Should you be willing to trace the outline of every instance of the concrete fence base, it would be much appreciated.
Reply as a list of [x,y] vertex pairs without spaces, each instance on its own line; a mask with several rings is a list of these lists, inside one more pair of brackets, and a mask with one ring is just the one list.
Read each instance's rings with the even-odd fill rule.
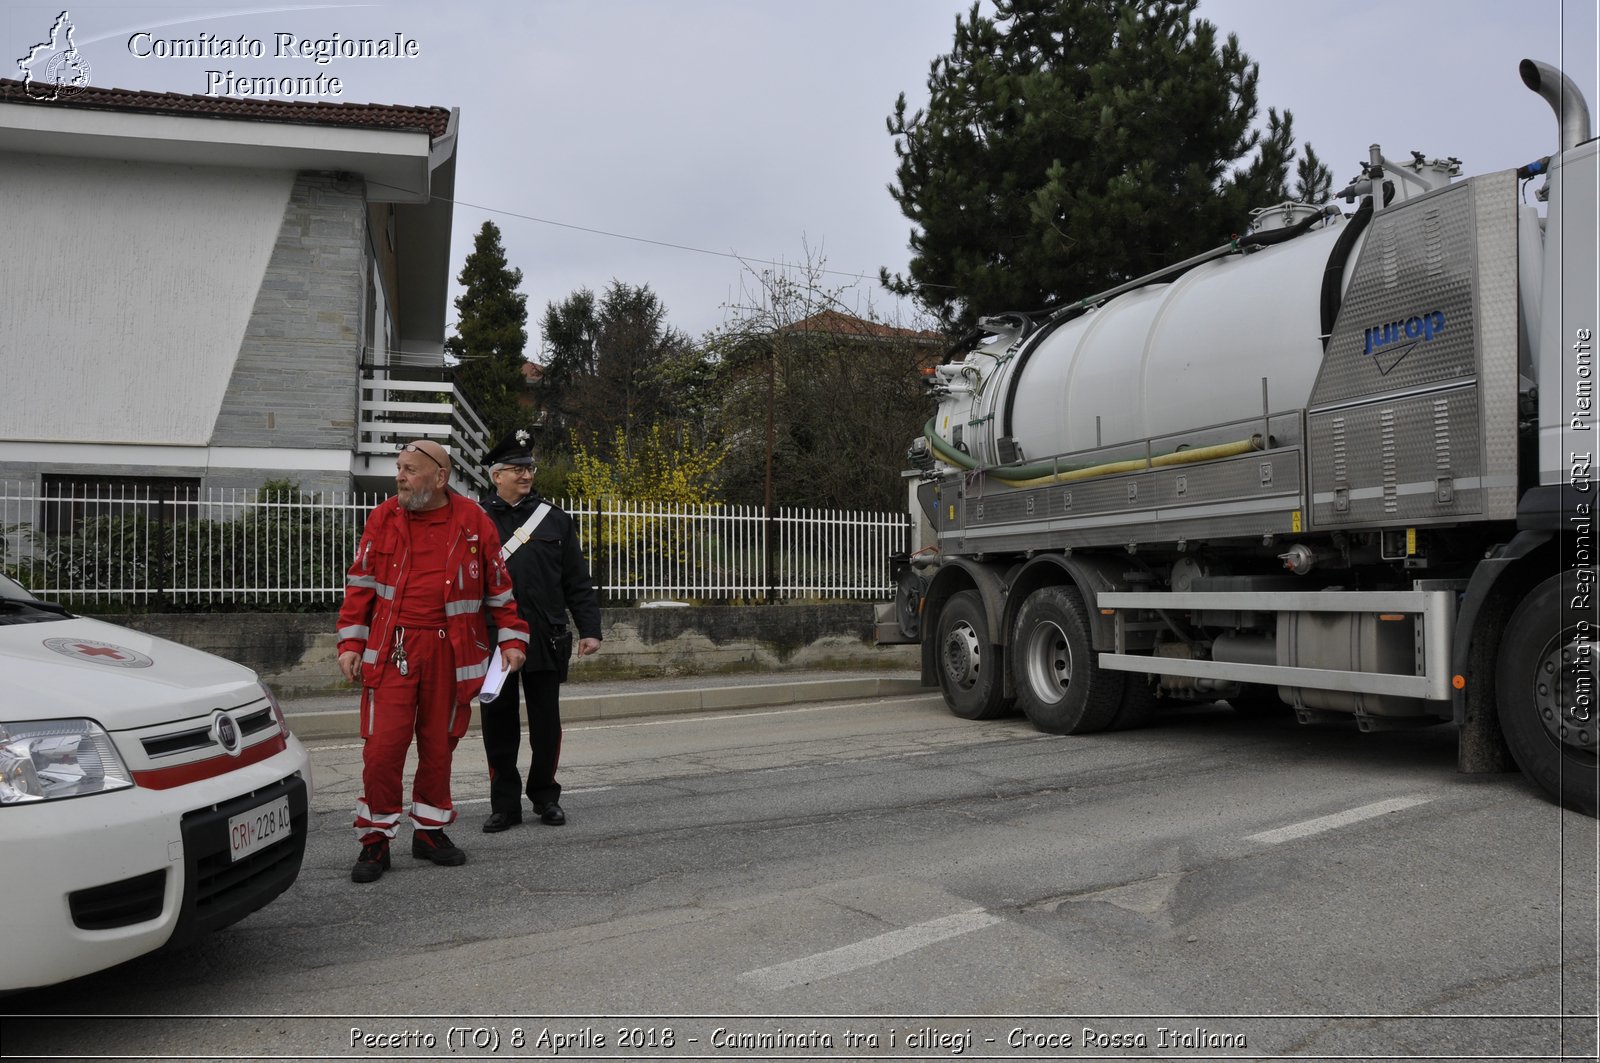
[[[571,681],[817,669],[918,668],[916,646],[878,647],[872,641],[874,608],[871,602],[758,606],[701,606],[666,608],[619,608],[602,610],[603,649],[600,654],[572,662]],[[223,656],[253,668],[283,696],[296,697],[348,690],[337,673],[334,613],[207,613],[104,616],[108,621]]]

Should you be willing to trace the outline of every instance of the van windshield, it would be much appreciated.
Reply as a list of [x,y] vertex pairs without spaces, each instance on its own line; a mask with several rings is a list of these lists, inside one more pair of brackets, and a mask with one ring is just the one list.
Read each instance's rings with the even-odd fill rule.
[[66,609],[57,604],[38,600],[19,583],[0,572],[0,624],[30,623],[60,619],[71,615]]

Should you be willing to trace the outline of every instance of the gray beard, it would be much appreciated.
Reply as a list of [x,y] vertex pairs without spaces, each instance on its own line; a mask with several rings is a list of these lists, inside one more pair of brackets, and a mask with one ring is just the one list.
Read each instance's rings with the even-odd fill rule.
[[399,501],[402,508],[412,512],[422,511],[429,507],[435,496],[433,489],[429,488],[416,488],[411,491],[409,497],[401,496]]

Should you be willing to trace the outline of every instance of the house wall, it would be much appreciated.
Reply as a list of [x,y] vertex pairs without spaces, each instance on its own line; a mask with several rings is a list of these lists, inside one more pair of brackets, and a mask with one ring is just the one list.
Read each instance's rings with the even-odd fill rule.
[[211,441],[228,383],[289,198],[293,174],[45,156],[3,155],[0,159],[0,188],[5,188],[5,208],[0,215],[0,309],[0,366],[10,389],[22,388],[22,401],[7,405],[5,436],[12,440],[205,446]]
[[297,480],[305,490],[348,489],[357,414],[356,367],[363,342],[367,271],[365,190],[361,180],[326,175],[121,162],[0,154],[0,181],[7,207],[0,215],[0,321],[0,371],[13,392],[0,433],[0,479],[30,480],[43,474],[70,472],[197,477],[204,487],[252,487],[271,477]]
[[361,180],[320,174],[299,174],[295,179],[210,440],[217,447],[295,448],[337,452],[344,472],[328,484],[311,470],[293,470],[303,489],[349,488],[348,455],[354,443],[357,418],[357,368],[365,335],[367,276],[365,191]]
[[[386,364],[392,351],[398,348],[403,330],[402,307],[398,298],[398,263],[392,235],[394,229],[396,206],[391,203],[379,203],[369,207],[366,238],[369,250],[376,260],[378,277],[373,278],[374,287],[381,290],[381,297],[393,326],[393,333],[387,337],[387,350],[373,350],[371,361],[375,364]],[[379,323],[374,322],[369,344],[374,347],[379,346],[378,336],[384,331]]]

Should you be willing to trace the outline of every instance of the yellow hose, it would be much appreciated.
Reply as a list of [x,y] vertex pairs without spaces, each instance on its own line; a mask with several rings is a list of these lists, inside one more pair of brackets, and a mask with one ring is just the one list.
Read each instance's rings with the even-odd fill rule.
[[[1118,473],[1142,471],[1152,467],[1164,467],[1234,456],[1263,449],[1261,435],[1254,435],[1248,439],[1222,444],[1176,451],[1147,458],[1139,458],[1068,470],[1018,481],[1000,480],[1010,487],[1037,487],[1057,483],[1074,481]],[[992,474],[996,470],[985,470]]]

